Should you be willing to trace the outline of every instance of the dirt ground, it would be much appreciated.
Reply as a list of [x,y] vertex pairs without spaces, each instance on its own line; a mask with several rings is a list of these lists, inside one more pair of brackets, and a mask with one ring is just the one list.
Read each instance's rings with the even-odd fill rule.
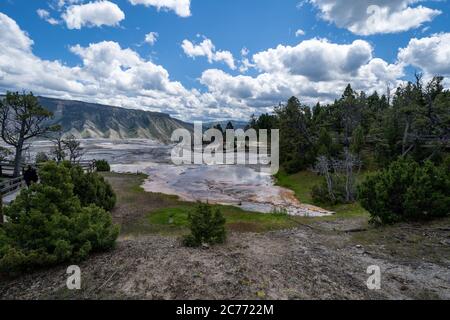
[[[424,224],[406,224],[378,229],[367,227],[367,218],[354,218],[342,220],[312,220],[307,223],[299,223],[295,228],[264,233],[231,233],[226,244],[209,248],[194,249],[184,248],[176,236],[146,235],[122,235],[115,249],[109,252],[94,255],[79,265],[82,273],[82,290],[70,291],[66,288],[66,265],[12,279],[0,279],[0,299],[7,299],[335,299],[450,299],[450,219]],[[115,221],[125,223],[143,215],[152,205],[149,200],[145,209],[135,203],[131,194],[119,194],[119,206],[113,213]],[[381,290],[370,291],[367,287],[367,268],[375,264],[381,268]],[[158,207],[165,205],[154,196]],[[122,182],[112,181],[115,187]],[[137,208],[134,212],[129,207],[133,205]]]

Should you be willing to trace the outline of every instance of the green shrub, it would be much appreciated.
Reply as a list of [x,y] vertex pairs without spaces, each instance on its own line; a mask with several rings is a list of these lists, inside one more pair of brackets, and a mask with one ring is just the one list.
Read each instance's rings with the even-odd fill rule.
[[283,162],[282,163],[282,167],[287,174],[294,174],[307,169],[311,167],[311,163],[314,163],[315,159],[315,155],[316,154],[311,151],[305,153],[302,157],[298,157],[297,153],[292,153],[284,156],[285,158]]
[[211,245],[224,243],[226,239],[226,231],[225,226],[226,220],[221,211],[217,208],[213,213],[211,205],[199,203],[195,211],[191,212],[188,217],[191,234],[184,238],[184,244],[189,247],[197,247],[205,244],[209,244]]
[[333,191],[334,199],[330,194],[328,190],[328,186],[325,178],[322,178],[322,182],[311,189],[311,196],[314,203],[318,204],[333,205],[342,204],[346,203],[345,196],[346,193],[345,188],[345,178],[337,175],[332,175],[333,185]]
[[408,159],[401,159],[392,163],[388,169],[382,171],[371,175],[363,182],[359,188],[359,199],[363,207],[370,212],[372,218],[372,222],[385,224],[403,221],[421,220],[447,216],[450,214],[450,173],[444,166],[438,167],[429,161],[422,165]]
[[450,155],[449,155],[445,157],[443,161],[442,166],[443,170],[445,171],[447,175],[450,175]]
[[74,186],[74,194],[80,199],[82,206],[87,206],[94,204],[102,208],[107,211],[109,211],[113,209],[116,203],[116,196],[110,184],[99,174],[95,172],[89,172],[85,173],[81,167],[64,162],[64,166],[68,167],[70,171],[72,182]]
[[49,162],[44,165],[40,172],[41,182],[23,190],[12,204],[4,208],[4,213],[8,218],[8,222],[0,227],[0,271],[12,275],[67,261],[76,262],[86,258],[88,254],[92,252],[106,250],[114,246],[119,231],[117,226],[113,225],[111,217],[105,210],[94,205],[82,206],[80,201],[74,193],[74,187],[71,179],[70,170],[64,166]]
[[294,174],[301,171],[303,168],[304,170],[304,166],[303,162],[298,159],[291,159],[293,160],[289,160],[283,163],[283,169],[289,174]]
[[105,160],[96,160],[95,163],[96,168],[98,172],[110,172],[111,170],[109,163]]

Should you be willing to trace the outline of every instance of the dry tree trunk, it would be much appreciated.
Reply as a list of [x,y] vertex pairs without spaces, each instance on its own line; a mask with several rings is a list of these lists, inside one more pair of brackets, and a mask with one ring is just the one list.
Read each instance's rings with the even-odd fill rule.
[[336,199],[333,190],[333,183],[332,178],[330,172],[330,168],[328,159],[324,156],[320,156],[318,160],[318,166],[321,173],[325,178],[326,179],[327,187],[330,198],[333,202]]

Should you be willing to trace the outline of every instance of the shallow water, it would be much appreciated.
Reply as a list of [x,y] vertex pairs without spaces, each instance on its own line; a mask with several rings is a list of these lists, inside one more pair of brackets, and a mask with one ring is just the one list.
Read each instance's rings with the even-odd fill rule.
[[[218,166],[192,165],[174,166],[170,160],[170,146],[146,140],[111,141],[107,140],[84,140],[83,144],[84,150],[83,160],[104,159],[109,160],[113,171],[121,173],[131,173],[142,172],[149,175],[143,186],[146,191],[179,196],[182,200],[191,202],[200,201],[218,204],[237,206],[249,211],[268,213],[273,212],[286,212],[292,215],[313,216],[329,215],[330,213],[319,208],[302,204],[296,199],[293,192],[287,189],[276,186],[271,175],[259,172],[256,168],[239,165],[222,165]],[[50,144],[46,142],[34,143],[31,153],[50,150]]]

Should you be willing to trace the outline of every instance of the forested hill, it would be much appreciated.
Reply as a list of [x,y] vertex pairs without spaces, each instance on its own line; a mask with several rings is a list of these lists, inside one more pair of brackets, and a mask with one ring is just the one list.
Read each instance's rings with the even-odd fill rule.
[[119,139],[128,139],[137,138],[158,140],[162,142],[169,142],[173,131],[179,128],[183,128],[192,129],[192,125],[188,123],[175,119],[166,114],[160,113],[143,111],[83,102],[39,97],[39,101],[42,106],[54,113],[54,117],[51,121],[52,123],[62,125],[64,132],[73,134],[76,138],[96,138]]
[[441,162],[450,152],[450,90],[443,88],[444,78],[437,76],[428,82],[424,82],[418,73],[414,82],[410,82],[398,87],[390,97],[376,93],[355,92],[349,84],[340,98],[330,104],[324,105],[318,104],[312,108],[301,103],[300,99],[293,97],[286,103],[275,109],[273,114],[265,114],[251,120],[250,126],[256,129],[280,129],[280,162],[287,173],[293,173],[316,166],[320,157],[325,157],[333,163],[339,159],[345,159],[350,153],[362,162],[367,169],[384,168],[399,157],[410,157],[419,162],[430,160]]

